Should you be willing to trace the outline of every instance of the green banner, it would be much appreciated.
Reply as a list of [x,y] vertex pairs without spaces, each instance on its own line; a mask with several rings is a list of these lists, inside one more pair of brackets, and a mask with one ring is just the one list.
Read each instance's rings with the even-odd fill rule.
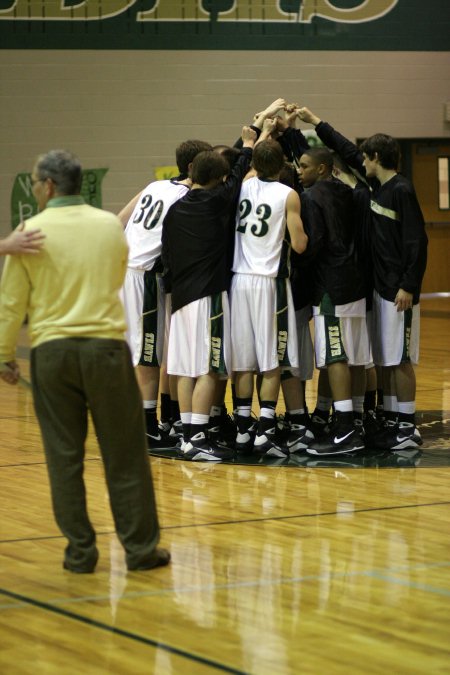
[[[14,229],[24,220],[26,220],[38,213],[38,208],[32,192],[31,177],[31,173],[21,173],[16,176],[13,187],[11,197],[11,221],[12,229]],[[102,194],[101,190],[103,178],[109,169],[104,168],[99,169],[88,169],[83,171],[83,176],[81,193],[87,203],[95,207],[102,208]]]
[[180,2],[172,0],[0,0],[0,49],[97,49],[240,50],[358,50],[363,51],[420,50],[450,51],[450,23],[449,0],[434,0],[428,3],[421,0],[184,0]]

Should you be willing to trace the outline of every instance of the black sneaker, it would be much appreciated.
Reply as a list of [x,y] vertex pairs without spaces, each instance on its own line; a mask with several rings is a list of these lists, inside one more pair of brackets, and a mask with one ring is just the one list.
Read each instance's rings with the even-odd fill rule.
[[328,436],[322,440],[314,441],[307,449],[307,454],[318,455],[330,455],[350,453],[365,449],[364,441],[360,432],[353,424],[343,423],[341,415],[336,411],[336,419],[330,427]]
[[307,449],[310,444],[314,442],[315,438],[313,433],[303,425],[297,424],[291,424],[290,428],[290,432],[285,442],[286,446],[291,454],[297,452]]
[[237,432],[237,427],[230,415],[226,415],[220,417],[212,418],[213,422],[215,422],[208,427],[208,436],[211,442],[215,445],[227,448],[233,450],[235,449],[235,445]]
[[235,442],[235,448],[236,452],[244,454],[252,453],[256,431],[256,424],[252,417],[247,417],[236,415],[236,420],[237,430]]
[[158,424],[158,429],[161,434],[162,435],[168,435],[171,429],[171,422],[167,421],[165,422],[159,421]]
[[375,409],[375,413],[377,421],[381,424],[385,421],[384,409],[384,405],[377,405]]
[[365,441],[367,445],[371,444],[372,438],[378,434],[380,429],[380,422],[377,420],[375,411],[371,410],[364,413],[363,421],[364,437]]
[[280,446],[275,443],[275,428],[265,430],[264,433],[256,435],[254,440],[253,449],[254,453],[266,457],[270,457],[285,458],[289,456],[289,450],[285,447]]
[[383,439],[387,433],[397,428],[397,423],[393,421],[389,420],[384,420],[382,423],[378,422],[378,429],[373,429],[371,434],[367,435],[365,439],[367,449],[386,449]]
[[277,416],[276,426],[275,437],[276,442],[280,445],[285,445],[287,441],[290,434],[291,425],[289,421],[289,413],[286,413],[286,415],[281,415]]
[[174,438],[175,438],[179,441],[182,439],[183,435],[183,423],[179,420],[175,420],[177,421],[173,422],[169,429],[168,433],[169,437]]
[[381,433],[376,436],[373,446],[378,449],[391,450],[391,451],[417,448],[424,444],[419,431],[415,425],[405,422],[396,423],[388,422]]
[[153,450],[170,449],[174,447],[178,444],[179,439],[172,437],[168,434],[161,433],[161,429],[159,429],[152,433],[146,432],[147,444],[149,451]]
[[314,414],[311,417],[311,421],[310,430],[313,434],[315,439],[320,440],[325,437],[326,437],[328,433],[330,428],[329,423],[323,418],[318,415]]
[[232,451],[222,447],[222,448],[215,446],[209,442],[206,438],[199,440],[191,440],[184,444],[178,453],[179,457],[189,461],[208,461],[217,462],[225,460],[232,459],[234,455]]
[[232,438],[234,442],[236,436],[237,426],[234,415],[223,414],[220,419],[220,423],[221,433],[224,438]]

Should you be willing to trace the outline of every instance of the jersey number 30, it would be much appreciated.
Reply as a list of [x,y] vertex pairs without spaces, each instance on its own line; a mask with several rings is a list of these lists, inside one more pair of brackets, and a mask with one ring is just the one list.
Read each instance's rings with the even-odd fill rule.
[[141,199],[140,210],[133,219],[133,223],[141,223],[143,220],[143,227],[148,230],[153,229],[158,223],[161,217],[163,211],[164,205],[162,200],[157,200],[152,205],[152,195],[146,195]]

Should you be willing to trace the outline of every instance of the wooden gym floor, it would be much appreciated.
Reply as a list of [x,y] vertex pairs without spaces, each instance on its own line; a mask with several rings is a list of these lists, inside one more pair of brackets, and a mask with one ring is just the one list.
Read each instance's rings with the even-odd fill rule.
[[[264,675],[359,673],[450,673],[450,451],[448,437],[442,431],[450,414],[449,300],[422,302],[422,344],[417,399],[427,438],[422,453],[399,455],[397,462],[326,463],[319,466],[212,465],[189,463],[166,458],[151,458],[162,529],[162,544],[172,551],[172,565],[150,572],[126,573],[122,551],[114,534],[99,454],[93,436],[89,438],[85,472],[91,517],[98,534],[100,558],[96,574],[79,576],[62,570],[61,561],[65,543],[53,521],[44,458],[29,389],[0,384],[0,674],[115,674],[200,675],[219,672]],[[28,377],[27,349],[23,345],[19,351],[24,377]],[[315,390],[311,387],[309,397],[312,404]]]

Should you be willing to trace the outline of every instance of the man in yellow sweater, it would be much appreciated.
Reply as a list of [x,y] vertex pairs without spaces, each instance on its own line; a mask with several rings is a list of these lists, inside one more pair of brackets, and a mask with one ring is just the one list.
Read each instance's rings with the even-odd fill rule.
[[2,380],[16,384],[20,376],[15,354],[19,331],[27,314],[31,348],[31,380],[35,408],[45,448],[55,520],[68,541],[63,562],[64,569],[80,573],[94,572],[98,557],[95,533],[87,512],[83,468],[89,411],[92,417],[105,469],[106,480],[117,534],[126,552],[126,563],[129,570],[142,570],[168,564],[170,553],[158,547],[159,527],[152,480],[147,452],[141,399],[124,334],[125,328],[124,313],[118,294],[123,282],[128,253],[121,223],[116,216],[86,204],[80,194],[82,171],[78,159],[66,151],[54,150],[38,158],[32,173],[33,192],[41,212],[26,223],[25,230],[39,228],[45,237],[45,245],[37,254],[8,256],[0,285],[0,359]]

